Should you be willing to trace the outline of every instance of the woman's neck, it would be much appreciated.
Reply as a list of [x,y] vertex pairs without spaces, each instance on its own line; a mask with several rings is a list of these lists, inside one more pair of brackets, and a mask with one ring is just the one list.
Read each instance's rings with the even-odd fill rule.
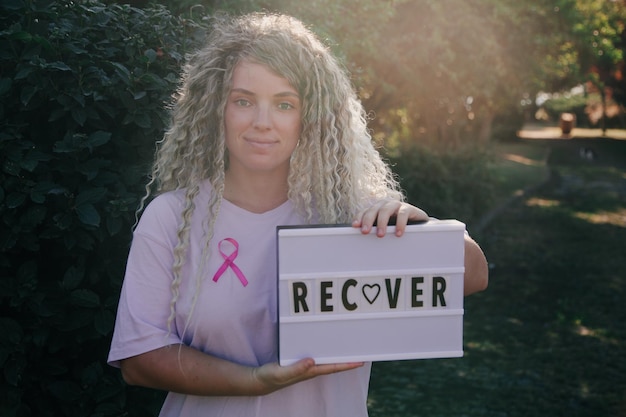
[[243,178],[227,171],[225,179],[224,198],[233,204],[248,211],[255,213],[263,213],[271,210],[281,205],[287,201],[288,189],[287,180],[277,181],[275,177],[269,178],[262,175],[253,177],[247,177]]

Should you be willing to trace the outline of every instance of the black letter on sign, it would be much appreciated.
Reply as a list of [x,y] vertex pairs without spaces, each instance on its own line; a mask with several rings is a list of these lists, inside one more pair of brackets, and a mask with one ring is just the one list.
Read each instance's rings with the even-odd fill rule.
[[441,306],[444,307],[446,306],[445,298],[444,297],[444,293],[446,289],[446,281],[444,277],[437,276],[433,278],[433,283],[432,302],[432,306],[435,307],[437,306],[437,298]]
[[424,280],[424,277],[413,277],[412,280],[412,297],[411,299],[412,303],[412,307],[422,307],[423,305],[423,301],[417,299],[417,296],[419,296],[423,294],[423,290],[422,289],[418,289],[418,284],[423,284]]
[[306,302],[307,290],[306,284],[302,282],[294,282],[292,286],[293,294],[294,307],[295,313],[300,313],[300,304],[304,312],[308,312],[309,310]]
[[328,288],[332,288],[334,282],[330,281],[324,281],[320,283],[321,295],[321,312],[333,312],[333,306],[327,304],[327,300],[332,298],[332,293],[328,293],[327,290]]
[[387,278],[385,282],[388,298],[389,305],[391,309],[395,309],[397,306],[398,299],[401,281],[401,278],[396,278],[395,282],[394,291],[391,290],[391,279]]
[[357,308],[357,304],[355,303],[350,303],[348,300],[347,295],[349,288],[349,287],[357,285],[357,281],[354,279],[348,279],[344,284],[342,290],[342,302],[346,310],[351,311],[355,310]]

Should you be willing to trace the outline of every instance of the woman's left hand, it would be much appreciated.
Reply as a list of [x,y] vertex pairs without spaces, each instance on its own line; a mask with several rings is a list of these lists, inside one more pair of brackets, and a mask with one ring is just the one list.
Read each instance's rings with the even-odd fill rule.
[[360,228],[363,234],[368,234],[376,224],[376,234],[379,238],[385,236],[390,219],[395,218],[395,235],[399,237],[403,235],[407,224],[411,221],[426,221],[430,218],[424,211],[414,206],[407,203],[395,200],[385,199],[377,202],[370,207],[360,212],[356,217],[352,224],[353,227]]

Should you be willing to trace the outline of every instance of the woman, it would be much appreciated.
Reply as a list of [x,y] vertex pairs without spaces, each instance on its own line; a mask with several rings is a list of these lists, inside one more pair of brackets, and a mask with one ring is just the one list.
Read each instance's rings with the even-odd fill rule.
[[[286,16],[256,14],[215,21],[205,48],[196,53],[185,67],[183,82],[173,108],[171,125],[158,149],[149,188],[156,188],[157,197],[147,206],[134,234],[108,363],[120,367],[127,383],[170,391],[160,414],[164,416],[367,416],[366,403],[370,364],[360,363],[317,365],[309,358],[281,368],[276,362],[276,255],[275,230],[278,225],[351,222],[365,234],[373,230],[383,237],[390,219],[394,218],[396,235],[401,236],[408,221],[428,220],[425,212],[406,203],[393,176],[373,146],[366,127],[364,113],[345,72],[321,42],[297,20]],[[487,282],[486,261],[478,245],[466,237],[466,294],[485,289]]]

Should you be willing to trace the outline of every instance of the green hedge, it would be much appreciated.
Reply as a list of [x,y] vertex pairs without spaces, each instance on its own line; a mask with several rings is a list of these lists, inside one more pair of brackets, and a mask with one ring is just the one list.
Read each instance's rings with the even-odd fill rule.
[[161,138],[165,119],[164,106],[176,86],[181,60],[194,43],[195,24],[170,14],[163,6],[143,10],[121,5],[107,5],[94,1],[3,0],[0,5],[0,364],[3,371],[0,380],[0,416],[74,416],[139,415],[151,405],[143,401],[129,401],[117,371],[105,365],[134,216],[157,139]]
[[[180,65],[186,52],[194,49],[203,32],[199,21],[173,15],[164,7],[152,6],[142,10],[125,5],[108,5],[94,1],[3,0],[0,4],[0,363],[0,416],[132,416],[153,415],[160,405],[163,393],[125,387],[118,371],[106,366],[106,361],[136,208],[141,197],[156,140],[161,138],[166,119],[165,106],[177,84]],[[436,216],[472,219],[487,203],[484,156],[477,152],[438,153],[416,148],[407,150],[392,160],[412,201]]]
[[398,177],[409,202],[425,210],[430,216],[449,219],[453,218],[465,222],[470,230],[472,225],[478,223],[480,219],[494,204],[495,182],[493,172],[489,169],[492,156],[488,149],[473,145],[462,146],[452,149],[436,149],[415,144],[404,144],[390,158],[394,172]]

